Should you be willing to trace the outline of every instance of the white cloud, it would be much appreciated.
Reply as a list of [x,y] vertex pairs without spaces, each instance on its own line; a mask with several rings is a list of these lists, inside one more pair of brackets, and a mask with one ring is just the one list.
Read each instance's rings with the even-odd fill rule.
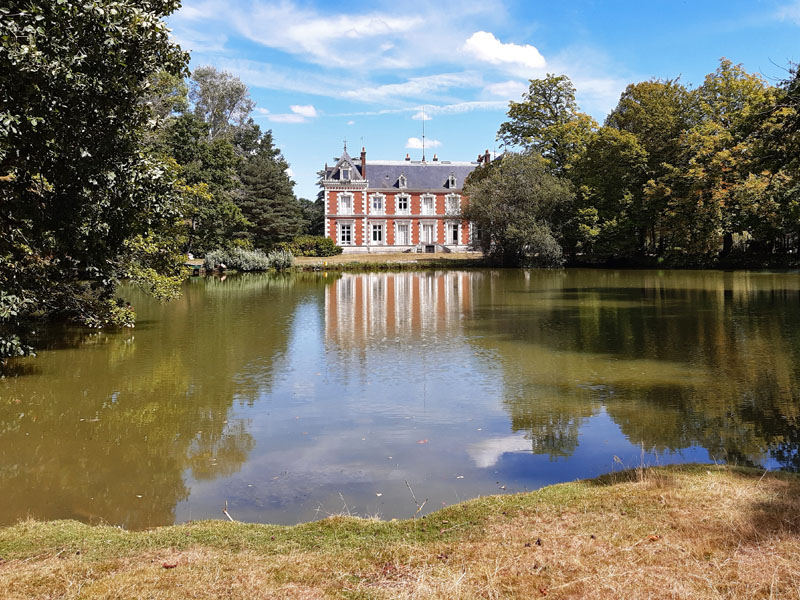
[[[408,149],[423,149],[423,144],[421,138],[412,137],[407,140],[406,147]],[[433,148],[441,146],[441,142],[437,140],[433,139],[425,139],[425,148]]]
[[532,447],[530,441],[520,436],[505,436],[507,437],[492,438],[476,443],[467,448],[467,452],[475,463],[478,468],[487,468],[495,465],[504,453],[509,453],[526,451],[530,452]]
[[290,168],[292,167],[287,167],[285,170],[285,174],[289,177],[291,178],[294,174],[292,169]]
[[290,108],[292,112],[310,118],[317,117],[318,113],[313,105],[291,105]]
[[[301,8],[293,2],[285,0],[281,2],[256,2],[249,5],[246,10],[233,11],[232,18],[235,28],[252,41],[293,54],[305,56],[314,62],[342,67],[358,65],[370,60],[375,50],[382,54],[390,52],[394,46],[384,38],[403,35],[425,22],[420,16],[397,16],[375,12],[362,14],[353,13],[343,14],[327,13]],[[361,49],[368,44],[372,51],[364,54]],[[374,44],[375,38],[385,40],[380,44]]]
[[485,90],[489,95],[518,101],[521,99],[522,94],[528,91],[529,86],[521,82],[512,80],[491,84],[486,86]]
[[272,114],[268,115],[268,119],[272,122],[292,124],[305,123],[307,120],[305,116],[294,113],[283,113],[281,114]]
[[347,125],[350,126],[355,125],[355,121],[351,120],[347,122]]
[[792,22],[797,25],[800,25],[800,0],[795,0],[795,1],[779,7],[776,13],[776,15],[779,20]]
[[268,109],[260,107],[256,107],[254,111],[262,115],[266,115],[270,113],[270,112]]
[[468,71],[459,73],[443,73],[432,75],[413,77],[404,82],[374,86],[365,86],[357,89],[346,91],[343,95],[347,98],[368,102],[397,102],[403,99],[435,96],[453,88],[465,88],[474,87],[481,84],[482,80],[481,76],[475,72]]
[[536,47],[527,44],[521,45],[510,43],[502,43],[491,33],[483,31],[478,31],[468,38],[462,47],[462,51],[481,61],[496,65],[506,65],[521,66],[538,70],[543,69],[546,65],[546,61]]
[[414,120],[421,120],[428,121],[433,120],[431,116],[428,112],[424,111],[420,111],[410,117]]
[[307,122],[309,119],[317,117],[318,113],[313,105],[291,105],[290,107],[291,113],[275,114],[270,114],[266,117],[273,122],[294,124]]

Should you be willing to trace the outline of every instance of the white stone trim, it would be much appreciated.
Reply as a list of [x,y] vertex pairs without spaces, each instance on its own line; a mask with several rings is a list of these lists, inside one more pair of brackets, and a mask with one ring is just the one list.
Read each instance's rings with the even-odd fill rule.
[[[411,215],[411,195],[407,193],[399,193],[394,195],[395,205],[395,215]],[[400,209],[399,204],[400,199],[406,199],[407,209]]]
[[[356,231],[355,228],[355,219],[345,219],[343,220],[337,219],[336,224],[336,244],[340,246],[355,246]],[[349,225],[351,229],[350,236],[350,243],[343,243],[342,240],[341,229],[342,225]]]
[[[351,216],[355,214],[355,209],[354,205],[355,201],[355,194],[350,191],[339,191],[337,194],[337,214],[347,216]],[[342,207],[342,198],[347,196],[350,200],[350,212],[343,212]]]
[[[450,193],[445,196],[445,215],[452,216],[459,215],[461,211],[461,195],[456,193]],[[456,203],[455,211],[450,210],[448,206],[448,201],[455,199]]]
[[[420,216],[436,216],[436,194],[429,193],[425,193],[420,195]],[[429,200],[428,199],[432,200],[432,213],[425,212],[425,200]]]
[[[369,195],[369,214],[380,215],[386,215],[386,198],[385,194],[379,193],[374,193]],[[380,199],[382,207],[379,211],[375,211],[373,203],[375,199]]]
[[[393,228],[394,246],[410,246],[413,235],[413,222],[409,219],[403,219],[399,220],[395,219],[394,221]],[[398,225],[408,225],[408,236],[405,244],[398,243]]]
[[[387,223],[386,219],[374,219],[370,218],[367,222],[367,245],[383,246],[387,245]],[[376,243],[373,239],[373,225],[380,225],[382,228],[382,240]]]

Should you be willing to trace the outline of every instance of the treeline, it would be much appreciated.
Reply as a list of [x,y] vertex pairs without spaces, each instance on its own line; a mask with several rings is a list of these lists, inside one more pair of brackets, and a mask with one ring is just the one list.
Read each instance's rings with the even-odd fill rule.
[[797,264],[800,247],[800,73],[792,66],[786,79],[774,85],[723,58],[715,72],[707,75],[702,85],[690,90],[677,79],[646,81],[629,85],[602,126],[578,109],[572,82],[564,75],[532,80],[522,102],[510,102],[507,121],[502,124],[497,135],[507,146],[521,149],[520,155],[505,154],[504,159],[476,172],[467,182],[471,205],[465,216],[475,222],[481,234],[478,244],[500,264],[605,264],[693,266],[780,265]]
[[116,295],[120,280],[126,279],[164,301],[179,294],[187,252],[257,248],[267,250],[302,233],[322,233],[322,204],[295,199],[286,164],[269,131],[262,131],[251,117],[254,105],[243,82],[207,66],[188,73],[189,56],[170,40],[164,18],[179,7],[179,0],[7,0],[0,5],[0,371],[8,358],[32,353],[41,321],[54,318],[93,327],[134,325],[134,308]]
[[147,101],[153,108],[159,123],[151,142],[154,151],[165,161],[174,163],[178,180],[186,199],[184,214],[187,225],[186,251],[203,254],[213,250],[226,250],[233,247],[266,249],[304,234],[322,235],[323,209],[321,202],[295,198],[292,181],[287,172],[289,166],[274,142],[271,131],[262,131],[251,115],[255,107],[246,85],[233,75],[210,66],[195,68],[188,80],[162,72],[154,76]]

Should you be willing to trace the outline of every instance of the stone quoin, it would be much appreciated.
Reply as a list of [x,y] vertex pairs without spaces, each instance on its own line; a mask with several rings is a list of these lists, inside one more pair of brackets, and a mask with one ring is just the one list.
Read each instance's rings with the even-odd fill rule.
[[440,161],[436,155],[429,161],[412,161],[407,153],[405,160],[395,161],[380,160],[367,162],[365,150],[362,146],[359,162],[350,157],[345,147],[333,166],[326,165],[321,174],[325,205],[325,236],[330,238],[346,252],[355,252],[464,251],[468,249],[473,232],[469,223],[460,217],[467,200],[462,191],[464,181],[472,171],[491,160],[488,150],[474,162]]

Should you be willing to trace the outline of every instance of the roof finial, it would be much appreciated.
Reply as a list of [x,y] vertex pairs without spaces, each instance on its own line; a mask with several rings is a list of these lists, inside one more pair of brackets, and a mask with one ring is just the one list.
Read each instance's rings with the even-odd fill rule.
[[345,154],[347,152],[346,141],[346,137],[343,141],[344,150]]

